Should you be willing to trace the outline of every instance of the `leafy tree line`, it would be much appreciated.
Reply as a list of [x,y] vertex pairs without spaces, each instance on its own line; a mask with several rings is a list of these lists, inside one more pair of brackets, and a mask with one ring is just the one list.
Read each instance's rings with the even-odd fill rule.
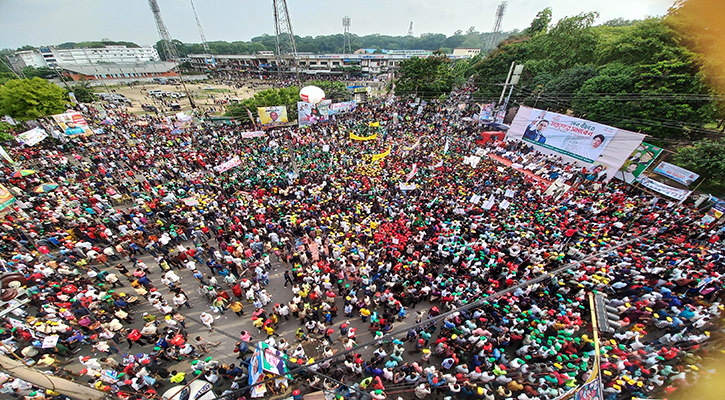
[[479,91],[477,95],[482,100],[497,100],[512,62],[525,65],[524,73],[514,92],[515,102],[563,113],[571,113],[580,117],[669,140],[697,140],[707,133],[703,126],[717,119],[717,102],[713,100],[711,88],[707,85],[697,55],[681,44],[683,35],[673,28],[675,16],[671,14],[663,18],[650,18],[640,21],[613,20],[599,25],[593,25],[598,18],[597,12],[586,13],[564,18],[551,25],[551,10],[547,8],[539,13],[528,28],[518,35],[511,36],[487,57],[474,66]]
[[[440,50],[448,54],[456,47],[479,48],[486,52],[494,47],[491,43],[493,33],[487,32],[477,32],[474,27],[470,27],[466,32],[456,31],[451,37],[441,33],[426,33],[417,37],[411,36],[394,36],[375,34],[363,36],[351,35],[351,42],[353,51],[362,48],[380,50],[391,50],[414,49],[435,51]],[[253,38],[249,41],[213,41],[208,43],[213,54],[234,55],[254,54],[259,51],[276,51],[275,36],[266,34]],[[334,34],[333,35],[305,36],[294,36],[298,52],[307,52],[317,54],[342,53],[344,48],[344,34]],[[184,43],[174,40],[178,53],[183,56],[190,54],[203,54],[205,51],[200,43]],[[509,36],[519,32],[513,31],[499,34],[499,40],[503,40]],[[165,56],[162,43],[158,41],[155,47],[164,58]]]
[[397,80],[395,84],[395,94],[402,96],[412,96],[427,99],[446,97],[455,86],[462,84],[474,73],[472,66],[481,60],[480,55],[470,59],[453,61],[443,54],[439,53],[435,55],[423,58],[415,57],[401,62]]

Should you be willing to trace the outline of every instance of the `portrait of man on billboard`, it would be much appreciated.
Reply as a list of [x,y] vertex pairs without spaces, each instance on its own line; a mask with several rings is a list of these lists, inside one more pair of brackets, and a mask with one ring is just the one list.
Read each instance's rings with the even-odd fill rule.
[[530,124],[526,129],[523,136],[524,138],[541,143],[546,143],[546,138],[542,133],[548,128],[549,124],[549,120],[541,120],[534,124]]

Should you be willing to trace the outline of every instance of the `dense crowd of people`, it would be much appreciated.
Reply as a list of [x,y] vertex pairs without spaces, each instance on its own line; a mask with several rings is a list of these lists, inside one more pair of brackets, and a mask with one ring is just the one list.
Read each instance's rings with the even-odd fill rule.
[[[268,391],[323,390],[350,398],[395,399],[401,396],[470,399],[556,399],[588,380],[596,364],[588,292],[604,293],[623,326],[601,338],[601,371],[605,399],[666,396],[704,381],[705,366],[723,337],[722,230],[700,226],[701,212],[690,205],[666,201],[615,180],[606,184],[596,172],[538,152],[522,142],[477,143],[479,125],[469,112],[432,100],[419,112],[419,103],[380,99],[308,128],[270,128],[262,138],[241,138],[244,127],[194,125],[172,134],[174,119],[91,108],[82,111],[93,124],[106,120],[105,134],[9,149],[11,157],[37,173],[12,179],[6,164],[4,186],[14,189],[17,201],[2,222],[2,267],[6,275],[21,274],[31,300],[27,309],[19,308],[3,319],[0,351],[78,380],[62,366],[82,346],[90,346],[103,357],[80,356],[82,382],[129,399],[154,398],[160,381],[182,384],[199,377],[219,386],[226,399],[249,398],[249,355],[258,339],[287,355],[289,365],[308,365],[293,384],[280,377],[265,384]],[[252,321],[254,332],[243,331],[238,343],[216,343],[186,332],[190,318],[214,331],[214,314],[227,312]],[[280,263],[293,300],[277,303],[266,289],[275,263]],[[239,354],[239,363],[226,365],[206,355],[216,345]],[[60,397],[25,384],[5,387],[29,399]],[[236,156],[242,165],[220,173],[213,168]],[[31,189],[43,182],[57,182],[58,188],[38,195]],[[280,338],[276,330],[289,324],[297,331],[294,339]],[[181,279],[198,281],[197,294],[183,291]],[[357,319],[371,328],[367,337],[350,325]],[[570,191],[546,190],[553,181],[570,184]],[[533,284],[527,281],[561,268],[564,272]],[[44,336],[59,335],[54,346],[43,346]],[[321,354],[310,354],[309,341],[321,344]],[[376,134],[376,140],[349,140],[350,133],[365,137]],[[463,161],[472,154],[482,158],[474,167]],[[508,158],[515,168],[506,167],[492,157]],[[129,327],[138,317],[145,321],[142,329]],[[147,302],[156,312],[135,312]],[[176,367],[191,359],[191,368]],[[208,304],[195,310],[200,298]],[[149,254],[156,264],[141,260]]]

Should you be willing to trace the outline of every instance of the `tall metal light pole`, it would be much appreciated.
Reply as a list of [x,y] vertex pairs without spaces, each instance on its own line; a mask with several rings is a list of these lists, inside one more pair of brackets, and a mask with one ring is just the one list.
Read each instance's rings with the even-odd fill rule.
[[[172,39],[171,35],[166,27],[161,15],[160,8],[156,0],[149,0],[149,4],[153,12],[158,32],[163,44],[167,60],[179,62],[179,56]],[[180,81],[192,108],[195,109],[196,105],[186,86],[180,69],[177,64],[175,68],[178,72]]]
[[282,71],[283,61],[282,56],[286,54],[292,57],[289,67],[294,68],[296,80],[299,85],[299,72],[297,68],[297,49],[286,0],[273,0],[276,41],[276,56],[277,62],[278,76],[282,77]]

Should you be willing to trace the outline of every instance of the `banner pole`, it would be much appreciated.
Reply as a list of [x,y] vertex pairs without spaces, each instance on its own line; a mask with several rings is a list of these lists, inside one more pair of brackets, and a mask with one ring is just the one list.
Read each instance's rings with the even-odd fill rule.
[[[601,376],[600,359],[599,327],[596,315],[594,296],[593,292],[589,292],[589,297],[590,309],[592,321],[592,327],[594,343],[595,351],[595,357],[596,373],[599,378],[599,389],[600,393],[603,393],[603,388]],[[589,377],[588,382],[596,378],[594,377]]]

